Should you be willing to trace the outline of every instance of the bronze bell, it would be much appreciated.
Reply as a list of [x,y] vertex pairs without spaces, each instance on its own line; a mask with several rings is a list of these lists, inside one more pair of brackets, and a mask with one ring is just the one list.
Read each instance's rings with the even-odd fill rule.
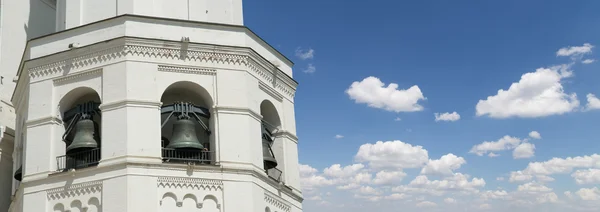
[[14,179],[18,181],[21,181],[22,179],[22,166],[20,166],[14,174]]
[[168,142],[167,148],[176,149],[190,149],[201,150],[205,148],[201,143],[197,137],[196,131],[196,127],[194,122],[188,118],[178,118],[173,124],[172,136],[169,143]]
[[262,128],[262,143],[263,157],[263,161],[264,169],[267,170],[277,167],[277,162],[272,152],[270,147],[272,140],[269,134],[264,126]]
[[76,123],[75,128],[75,134],[73,140],[70,144],[66,149],[67,153],[74,153],[92,149],[98,148],[98,143],[99,137],[97,131],[98,127],[97,123],[89,118],[83,118]]

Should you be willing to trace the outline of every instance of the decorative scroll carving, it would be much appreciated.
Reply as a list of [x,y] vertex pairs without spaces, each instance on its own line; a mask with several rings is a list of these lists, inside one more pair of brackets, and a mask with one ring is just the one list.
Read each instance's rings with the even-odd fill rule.
[[[190,44],[185,53],[179,48],[180,43],[165,41],[158,42],[145,40],[137,38],[120,38],[112,41],[108,44],[102,43],[60,54],[37,59],[27,62],[26,69],[32,81],[41,78],[55,77],[66,72],[76,73],[82,70],[109,64],[119,59],[124,59],[130,56],[151,59],[186,61],[209,63],[205,66],[229,65],[238,67],[228,67],[243,70],[247,70],[267,85],[272,85],[276,90],[292,100],[294,96],[297,83],[283,73],[273,65],[251,49],[236,47],[215,49],[212,45],[198,44]],[[208,74],[213,74],[217,71],[208,69],[171,66],[160,66],[160,71],[172,71],[185,73]],[[59,81],[71,79],[68,77]],[[78,56],[66,58],[70,55]]]
[[286,204],[285,200],[282,200],[279,198],[266,192],[265,193],[264,199],[267,205],[270,205],[281,210],[285,212],[289,212],[291,210],[291,206],[288,205],[290,204]]

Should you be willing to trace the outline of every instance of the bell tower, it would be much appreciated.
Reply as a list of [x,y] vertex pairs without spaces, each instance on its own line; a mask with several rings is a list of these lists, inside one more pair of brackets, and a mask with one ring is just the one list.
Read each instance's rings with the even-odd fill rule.
[[20,167],[14,174],[14,190],[9,212],[102,212],[125,211],[171,212],[205,211],[216,212],[301,212],[303,199],[300,186],[294,100],[297,83],[293,78],[291,61],[243,25],[242,0],[124,0],[112,1],[56,0],[56,33],[29,40],[15,80],[17,84],[12,100],[17,115],[15,139],[14,167]]

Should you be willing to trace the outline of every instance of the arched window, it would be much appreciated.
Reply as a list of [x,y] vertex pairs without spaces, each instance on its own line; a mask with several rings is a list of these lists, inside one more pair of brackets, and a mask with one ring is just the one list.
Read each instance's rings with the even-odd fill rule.
[[[260,106],[260,111],[263,118],[261,125],[261,129],[263,156],[263,162],[264,168],[268,175],[272,178],[279,181],[281,179],[283,163],[283,149],[281,148],[281,144],[277,144],[275,138],[275,134],[281,127],[281,121],[278,113],[274,105],[268,100],[264,100]],[[280,147],[280,148],[272,148],[274,147]]]
[[59,108],[65,128],[65,132],[61,138],[65,143],[65,155],[58,157],[58,169],[64,171],[71,169],[75,169],[84,168],[97,165],[101,157],[100,149],[101,151],[101,113],[99,109],[101,102],[99,95],[93,89],[83,87],[74,89],[65,95],[61,100],[59,104]]
[[211,116],[209,108],[213,104],[210,96],[206,90],[198,84],[190,82],[177,82],[168,87],[163,94],[161,98],[162,105],[161,112],[161,133],[162,153],[163,161],[168,162],[177,162],[207,164],[212,164],[214,158],[212,146],[214,146],[214,141],[211,128]]

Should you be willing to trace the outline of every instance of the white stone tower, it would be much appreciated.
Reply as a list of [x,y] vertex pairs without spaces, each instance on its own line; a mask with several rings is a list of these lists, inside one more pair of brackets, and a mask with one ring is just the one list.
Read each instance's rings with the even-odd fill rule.
[[302,212],[302,195],[300,190],[297,142],[294,109],[294,96],[297,84],[292,78],[292,62],[243,25],[242,0],[43,0],[56,19],[35,19],[53,25],[55,32],[33,38],[28,41],[14,77],[15,89],[12,99],[16,116],[14,137],[13,170],[20,169],[21,173],[14,182],[9,212],[123,212],[127,211],[162,212],[243,212]]

